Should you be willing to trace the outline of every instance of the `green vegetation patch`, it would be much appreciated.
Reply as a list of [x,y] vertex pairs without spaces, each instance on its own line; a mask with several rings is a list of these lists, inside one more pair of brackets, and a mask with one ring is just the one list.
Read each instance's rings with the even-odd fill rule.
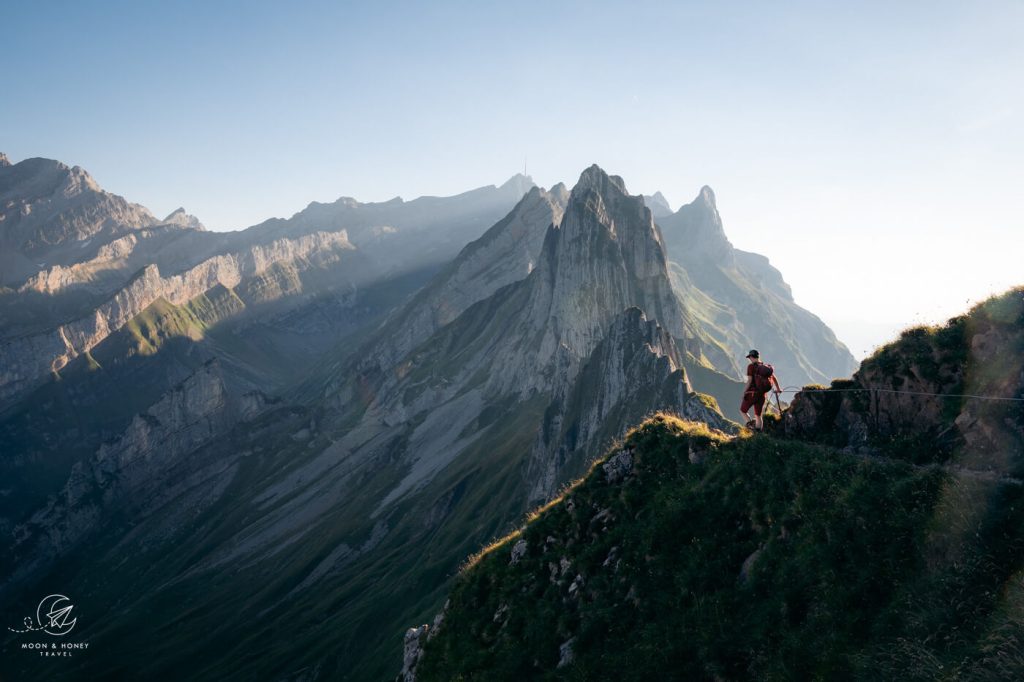
[[[830,448],[758,435],[731,439],[701,426],[660,414],[630,433],[623,446],[516,532],[477,555],[458,578],[440,632],[428,642],[418,672],[420,680],[603,679],[878,679],[873,668],[896,650],[902,636],[920,616],[909,599],[953,568],[940,567],[928,573],[928,543],[938,542],[931,519],[949,478],[941,469],[842,455]],[[633,465],[621,480],[610,480],[605,471],[630,460]],[[937,628],[954,617],[947,611],[934,612]],[[523,555],[513,563],[512,551],[518,544]],[[928,649],[941,658],[941,646]]]

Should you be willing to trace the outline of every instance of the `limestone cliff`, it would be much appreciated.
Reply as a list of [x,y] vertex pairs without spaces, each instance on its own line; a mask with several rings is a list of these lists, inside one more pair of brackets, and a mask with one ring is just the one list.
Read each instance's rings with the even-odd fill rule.
[[338,262],[354,249],[344,231],[338,233],[314,233],[294,240],[280,239],[268,245],[257,245],[237,254],[215,256],[182,273],[163,277],[156,265],[146,266],[136,277],[109,300],[98,307],[87,317],[63,324],[48,332],[0,341],[0,398],[10,397],[51,373],[58,371],[72,359],[90,350],[161,297],[175,305],[183,304],[219,285],[231,289],[246,281],[264,275],[273,265],[294,264],[307,267],[310,262],[321,266]]

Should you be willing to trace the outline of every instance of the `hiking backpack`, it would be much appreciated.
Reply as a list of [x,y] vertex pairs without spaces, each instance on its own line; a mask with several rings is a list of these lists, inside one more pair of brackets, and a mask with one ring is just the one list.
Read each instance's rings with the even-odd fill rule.
[[764,363],[759,363],[754,367],[753,380],[753,384],[754,390],[760,393],[766,393],[772,390],[772,386],[771,377],[773,376],[774,370],[772,365]]

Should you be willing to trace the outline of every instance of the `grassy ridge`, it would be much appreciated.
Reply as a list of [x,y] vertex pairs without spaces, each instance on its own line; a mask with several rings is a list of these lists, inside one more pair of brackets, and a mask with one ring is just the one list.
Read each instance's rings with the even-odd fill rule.
[[[1024,615],[1024,587],[1017,572],[1024,557],[1021,487],[1001,481],[961,480],[936,467],[843,455],[827,447],[765,437],[728,439],[703,427],[661,415],[640,425],[625,441],[634,465],[623,481],[609,482],[600,465],[556,503],[477,559],[459,577],[439,632],[427,642],[418,671],[419,680],[596,679],[1005,679],[1024,673],[1024,645],[1019,634]],[[570,641],[574,660],[559,667],[560,647]],[[511,549],[525,540],[524,558],[511,563]]]

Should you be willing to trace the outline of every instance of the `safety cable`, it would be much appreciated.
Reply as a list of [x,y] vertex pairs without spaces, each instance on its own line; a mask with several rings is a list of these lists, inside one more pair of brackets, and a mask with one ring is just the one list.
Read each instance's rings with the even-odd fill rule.
[[910,391],[894,389],[876,388],[811,388],[807,389],[789,386],[783,389],[780,393],[799,393],[803,392],[812,393],[835,392],[856,392],[873,391],[898,394],[916,395],[938,397],[979,399],[984,400],[1005,401],[1024,402],[1024,398],[988,396],[971,394],[933,393],[917,391]]

